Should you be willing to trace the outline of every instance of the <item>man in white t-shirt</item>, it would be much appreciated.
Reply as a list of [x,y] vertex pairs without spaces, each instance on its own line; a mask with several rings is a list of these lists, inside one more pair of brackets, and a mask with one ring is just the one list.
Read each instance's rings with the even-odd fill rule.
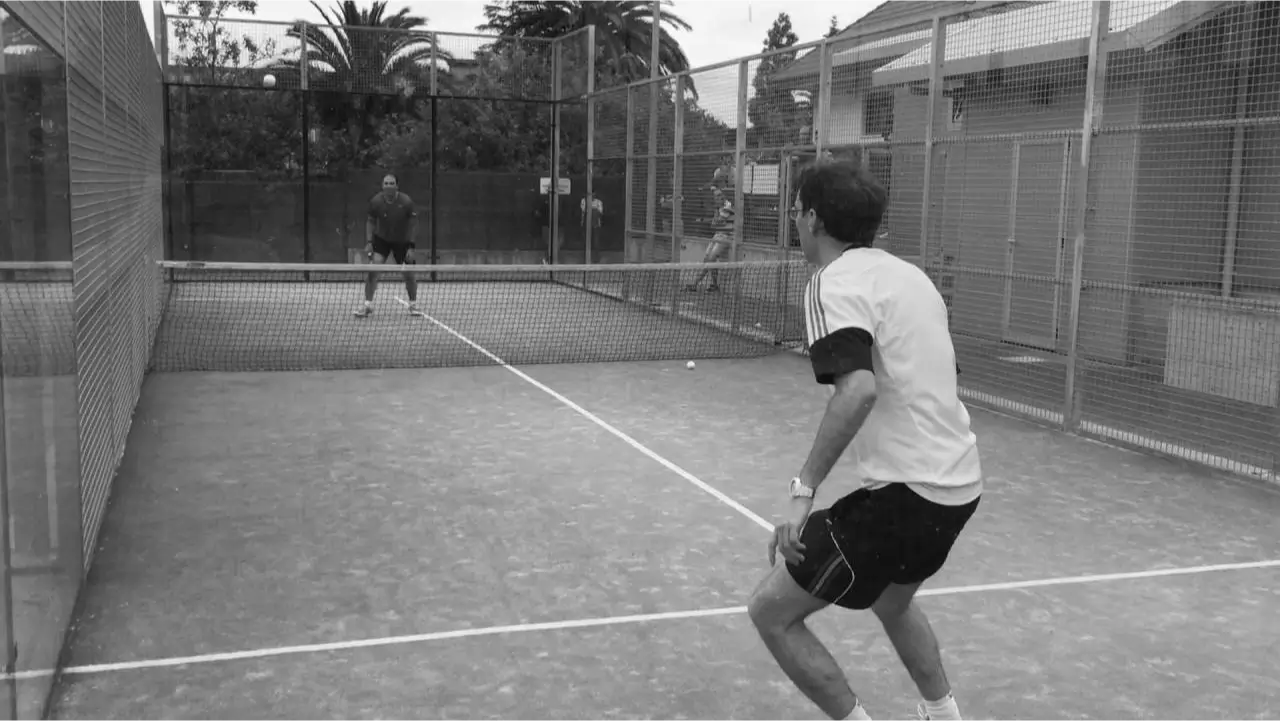
[[[872,245],[886,205],[886,193],[867,172],[848,162],[821,161],[802,171],[792,212],[807,261],[818,267],[805,293],[809,353],[816,381],[834,389],[807,460],[791,483],[788,520],[776,528],[768,552],[772,569],[749,601],[750,616],[772,654],[797,687],[833,719],[869,717],[835,661],[804,623],[809,615],[829,605],[874,611],[923,697],[920,716],[933,719],[960,719],[929,622],[913,598],[921,584],[940,570],[961,531],[978,506],[983,487],[979,455],[968,412],[957,394],[957,368],[944,301],[924,271]],[[848,471],[862,486],[825,509],[812,512],[815,491],[849,448]]]

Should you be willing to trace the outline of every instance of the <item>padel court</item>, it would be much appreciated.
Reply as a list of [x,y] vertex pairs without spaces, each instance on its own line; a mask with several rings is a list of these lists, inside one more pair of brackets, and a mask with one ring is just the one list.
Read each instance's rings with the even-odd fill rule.
[[[151,376],[147,378],[50,712],[59,718],[821,718],[770,658],[745,614],[745,600],[766,571],[767,530],[784,509],[786,482],[804,460],[828,396],[797,353],[630,305],[611,311],[627,323],[573,332],[577,351],[533,324],[546,310],[536,302],[444,301],[434,285],[420,292],[425,318],[405,313],[397,280],[386,277],[373,319],[352,319],[359,285],[311,296],[292,291],[274,306],[224,282],[169,289]],[[1279,715],[1280,493],[1273,487],[1094,442],[971,406],[987,479],[985,499],[942,573],[926,585],[925,598],[962,711],[970,718],[1274,718]],[[828,609],[813,621],[875,718],[909,718],[919,698],[873,616]],[[388,368],[282,370],[304,354],[351,353],[363,348]],[[654,358],[593,357],[581,349],[615,347],[607,335],[674,344]],[[838,467],[818,495],[820,507],[853,488]],[[784,321],[755,318],[739,301],[733,322],[746,329]],[[455,360],[396,369],[396,354]],[[526,362],[538,336],[544,362]],[[562,304],[547,328],[570,322]]]

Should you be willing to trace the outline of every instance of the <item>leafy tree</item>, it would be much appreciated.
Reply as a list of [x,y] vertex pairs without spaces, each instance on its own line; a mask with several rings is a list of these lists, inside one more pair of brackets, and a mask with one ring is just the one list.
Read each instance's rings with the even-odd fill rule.
[[[379,139],[378,126],[388,118],[403,115],[421,119],[420,107],[413,99],[418,89],[428,84],[432,57],[446,63],[450,58],[447,53],[433,50],[433,35],[409,31],[426,29],[426,17],[410,15],[406,8],[388,15],[385,1],[376,1],[362,9],[352,0],[337,4],[332,15],[313,0],[312,4],[326,24],[315,24],[298,21],[287,32],[288,36],[306,43],[308,82],[318,123],[329,133],[323,148],[349,162],[365,163],[370,159],[370,148]],[[301,75],[301,56],[278,61],[276,70],[294,75]]]
[[[551,0],[534,2],[522,0],[501,0],[485,4],[486,22],[478,26],[477,30],[515,37],[556,38],[587,27],[596,27],[598,88],[610,87],[649,77],[654,17],[650,2],[620,1]],[[660,73],[673,74],[689,69],[689,60],[670,30],[690,30],[691,26],[677,15],[663,10],[660,14],[659,57]],[[670,5],[670,0],[664,0],[663,5]]]
[[171,1],[167,3],[177,16],[169,20],[172,29],[171,62],[186,77],[219,87],[172,86],[167,90],[170,107],[170,170],[181,176],[208,170],[256,171],[258,177],[287,177],[298,174],[301,138],[298,128],[299,109],[296,99],[287,95],[233,88],[245,84],[245,74],[270,61],[276,49],[273,41],[258,43],[251,35],[236,33],[236,23],[225,18],[230,11],[254,14],[258,4],[252,0],[228,1]]
[[[773,75],[793,62],[796,56],[795,51],[786,51],[769,55],[760,61],[752,82],[755,93],[748,103],[748,117],[751,124],[748,137],[748,147],[774,147],[783,145],[791,141],[796,127],[803,124],[803,108],[796,101],[792,93],[793,89],[791,85],[773,82]],[[788,14],[784,12],[779,14],[767,33],[763,48],[765,52],[790,48],[797,44],[799,39],[793,28]]]
[[225,18],[228,13],[234,11],[252,15],[256,13],[258,3],[253,0],[167,0],[166,5],[173,9],[176,16],[170,22],[173,43],[170,47],[172,65],[182,68],[184,75],[200,82],[215,85],[231,85],[242,79],[247,70],[274,56],[276,49],[273,39],[259,44],[251,35],[235,33],[236,21]]
[[837,16],[833,15],[830,19],[829,27],[825,35],[826,38],[830,38],[839,34],[841,30],[838,24]]

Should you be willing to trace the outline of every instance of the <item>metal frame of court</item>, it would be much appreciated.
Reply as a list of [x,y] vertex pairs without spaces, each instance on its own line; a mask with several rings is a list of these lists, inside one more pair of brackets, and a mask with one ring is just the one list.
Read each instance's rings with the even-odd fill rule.
[[[877,244],[921,266],[944,292],[958,339],[1001,351],[960,358],[966,399],[1079,434],[1275,483],[1280,478],[1280,271],[1280,256],[1269,250],[1267,234],[1280,215],[1267,180],[1273,162],[1252,152],[1280,130],[1280,114],[1262,102],[1263,88],[1227,78],[1212,92],[1197,80],[1220,60],[1241,78],[1271,76],[1279,66],[1276,13],[1255,4],[1148,1],[1129,3],[929,3],[919,12],[877,10],[834,37],[588,94],[589,118],[604,108],[625,109],[626,127],[592,127],[589,177],[625,162],[628,261],[672,263],[699,252],[707,240],[684,232],[692,217],[682,206],[686,164],[708,154],[732,154],[736,213],[730,260],[789,258],[795,255],[786,214],[794,163],[818,155],[846,156],[870,168],[876,153],[891,159],[888,230]],[[793,60],[771,80],[812,94],[813,132],[809,144],[767,137],[748,147],[753,80],[763,61],[784,53]],[[753,157],[779,163],[777,216],[752,232],[744,213],[744,174]],[[718,102],[721,116],[737,116],[731,150],[691,145],[685,129],[688,110]],[[893,94],[892,131],[873,138],[859,133],[863,87]],[[696,99],[689,90],[716,79],[727,88],[735,76],[737,96]],[[1189,216],[1189,197],[1205,198],[1222,217]],[[1197,184],[1177,179],[1206,173],[1228,181]],[[1018,364],[998,359],[1029,354],[1036,363]],[[671,183],[657,177],[659,164],[672,170]],[[1051,165],[1052,177],[1036,178],[1037,168]],[[1052,186],[1057,204],[1036,194]],[[987,213],[1003,219],[983,224],[974,217]]]
[[[339,26],[348,37],[369,34],[411,38],[430,45],[430,54],[425,71],[428,82],[425,88],[413,87],[413,97],[428,102],[431,137],[430,189],[428,227],[430,264],[438,263],[437,151],[439,106],[442,101],[471,100],[546,104],[551,116],[550,165],[551,187],[557,188],[565,165],[562,156],[562,109],[567,105],[583,105],[583,100],[594,90],[595,54],[586,49],[595,47],[595,27],[587,27],[552,39],[451,32]],[[288,91],[300,93],[299,120],[303,139],[301,157],[302,191],[302,262],[313,262],[311,230],[311,139],[310,112],[315,92],[335,92],[334,88],[316,86],[307,37],[312,28],[333,28],[322,23],[223,19],[222,24],[229,27],[286,29],[300,35],[297,57],[291,60],[282,54],[275,65],[201,69],[210,72],[226,71],[230,74],[214,82],[171,62],[170,24],[175,23],[207,24],[207,20],[195,16],[167,15],[158,1],[155,5],[155,43],[161,62],[166,91],[164,111],[166,137],[170,135],[171,99],[168,89],[184,87],[247,90],[265,92]],[[481,47],[505,43],[545,49],[550,56],[547,94],[500,93],[491,95],[469,95],[446,92],[440,80],[447,50],[442,50],[443,40],[474,41]],[[560,204],[547,195],[550,232],[547,259],[555,264],[558,245],[555,240],[563,222]],[[386,93],[375,85],[375,79],[367,82],[368,87],[348,87],[337,91],[352,95]],[[296,77],[278,79],[278,85],[266,89],[261,81],[263,75],[290,71],[296,70]],[[167,257],[174,258],[174,227],[170,214],[167,231]],[[586,263],[592,262],[592,223],[586,222]],[[167,143],[166,167],[172,164],[172,143]],[[588,173],[586,194],[591,198],[592,182]],[[587,138],[594,119],[588,118]]]

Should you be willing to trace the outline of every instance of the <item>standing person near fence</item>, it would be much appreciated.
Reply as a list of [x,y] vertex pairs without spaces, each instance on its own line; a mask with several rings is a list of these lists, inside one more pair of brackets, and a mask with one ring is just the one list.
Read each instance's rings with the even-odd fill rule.
[[[370,199],[367,213],[365,254],[372,264],[383,264],[392,257],[398,265],[410,265],[414,263],[414,251],[418,226],[418,216],[412,198],[399,190],[396,176],[388,173],[382,180],[381,191]],[[354,313],[358,317],[369,317],[373,312],[373,302],[378,282],[378,273],[370,273],[365,282],[365,304]],[[416,279],[411,271],[406,271],[404,275],[409,302],[409,313],[416,315],[422,314],[417,304],[417,288]]]
[[[714,210],[710,222],[713,233],[713,237],[707,248],[702,263],[707,264],[714,263],[726,258],[731,248],[731,235],[734,224],[735,212],[732,201],[727,199],[720,187],[715,187],[713,191],[714,199]],[[697,292],[702,280],[710,273],[711,281],[708,287],[709,292],[719,292],[719,273],[712,267],[707,267],[700,272],[693,282],[684,288],[688,292]]]
[[[806,318],[811,363],[817,382],[834,388],[807,459],[791,483],[788,519],[776,528],[767,553],[772,568],[750,599],[749,615],[770,652],[799,689],[833,719],[869,717],[834,658],[805,625],[807,617],[829,605],[874,611],[924,700],[918,713],[928,719],[960,719],[930,623],[913,598],[920,586],[942,568],[955,541],[978,506],[983,489],[979,455],[968,412],[958,397],[956,365],[944,301],[924,271],[872,245],[885,208],[886,193],[867,172],[849,162],[820,162],[802,171],[792,212],[806,259],[817,268],[806,289]],[[813,513],[814,494],[852,442],[853,473],[862,488]]]

